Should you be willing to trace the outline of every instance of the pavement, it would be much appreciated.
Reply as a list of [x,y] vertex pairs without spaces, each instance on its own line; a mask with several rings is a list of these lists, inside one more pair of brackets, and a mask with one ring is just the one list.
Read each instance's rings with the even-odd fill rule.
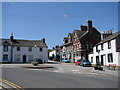
[[102,72],[101,70],[95,70],[94,67],[84,67],[75,65],[75,63],[62,63],[58,65],[51,65],[58,68],[59,69],[53,72],[57,72],[66,73],[64,72],[72,73],[70,72],[74,73],[87,74],[99,75],[108,76],[117,77],[118,79],[119,75],[118,72],[120,71],[118,69],[114,70],[109,70],[109,68],[107,67],[103,67],[103,68]]

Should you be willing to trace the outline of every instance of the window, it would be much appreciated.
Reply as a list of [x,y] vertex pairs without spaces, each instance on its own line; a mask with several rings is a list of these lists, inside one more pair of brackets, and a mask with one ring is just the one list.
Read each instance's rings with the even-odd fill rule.
[[98,52],[98,46],[96,46],[96,52]]
[[104,50],[104,47],[102,42],[101,46],[101,50]]
[[108,53],[108,62],[113,62],[113,56],[111,52],[109,55]]
[[20,55],[15,55],[15,62],[19,62],[20,60]]
[[112,42],[108,41],[108,49],[111,49],[111,43]]
[[42,51],[42,48],[39,48],[39,51]]
[[17,47],[17,51],[20,51],[20,47]]
[[29,47],[29,51],[32,51],[32,47]]
[[8,61],[8,55],[7,54],[3,54],[3,61]]
[[8,45],[4,45],[3,47],[3,51],[8,51]]
[[34,60],[34,56],[33,55],[29,55],[28,58],[29,62],[33,61]]

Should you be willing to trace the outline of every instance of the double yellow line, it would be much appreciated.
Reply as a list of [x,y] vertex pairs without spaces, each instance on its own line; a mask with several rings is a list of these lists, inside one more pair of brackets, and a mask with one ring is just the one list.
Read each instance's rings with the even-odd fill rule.
[[[12,86],[11,87],[16,89],[19,90],[25,90],[23,88],[9,81],[4,79],[0,79],[0,81],[8,85],[8,86]],[[1,87],[5,89],[4,87],[0,85]]]

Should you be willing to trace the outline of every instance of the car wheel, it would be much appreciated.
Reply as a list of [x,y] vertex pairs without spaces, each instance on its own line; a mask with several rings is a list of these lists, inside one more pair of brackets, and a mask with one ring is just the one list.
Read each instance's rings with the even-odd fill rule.
[[83,67],[85,67],[85,64],[83,64]]

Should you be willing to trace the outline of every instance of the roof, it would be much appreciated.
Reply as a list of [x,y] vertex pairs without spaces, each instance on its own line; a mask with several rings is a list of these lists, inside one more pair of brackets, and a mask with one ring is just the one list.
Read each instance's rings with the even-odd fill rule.
[[88,31],[84,31],[80,30],[77,34],[78,38],[80,39],[88,33]]
[[[34,47],[35,44],[37,47],[49,47],[45,44],[47,43],[44,43],[40,40],[26,40],[14,39],[13,44],[15,46],[28,47]],[[13,43],[9,40],[11,39],[0,39],[0,41],[2,41],[2,43],[0,43],[0,46],[2,46],[4,42],[8,41],[7,42],[11,45]]]
[[98,45],[102,43],[104,43],[111,40],[115,38],[119,35],[120,35],[120,31],[119,31],[114,34],[107,37],[101,41],[96,45]]
[[70,35],[72,38],[74,34],[72,33],[67,34]]

